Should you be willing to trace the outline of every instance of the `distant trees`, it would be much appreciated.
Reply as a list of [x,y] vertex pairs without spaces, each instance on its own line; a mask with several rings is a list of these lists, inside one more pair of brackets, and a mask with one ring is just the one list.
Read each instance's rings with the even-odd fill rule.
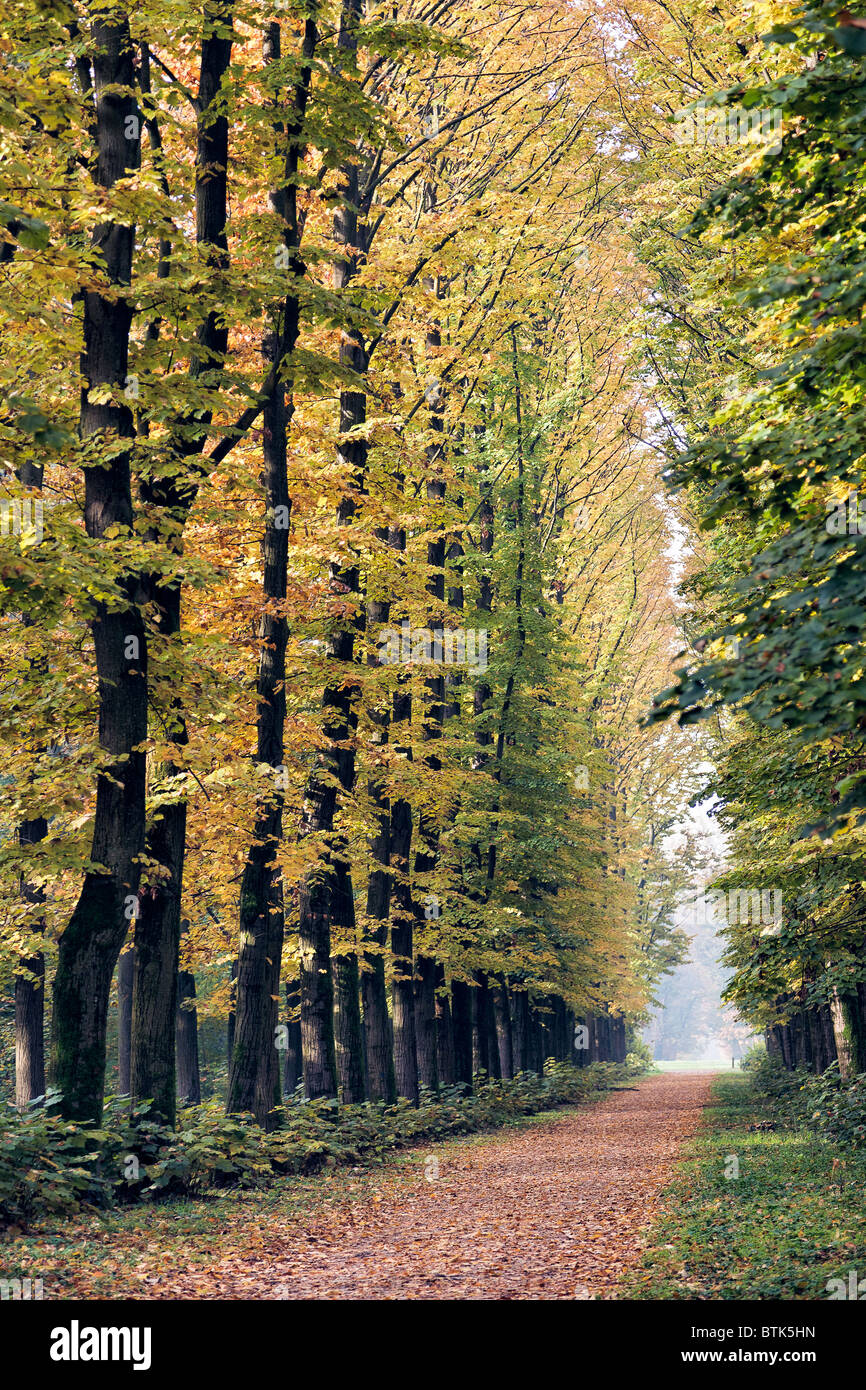
[[[713,58],[720,81],[677,82],[672,64],[658,70],[672,111],[699,98],[719,131],[742,109],[761,115],[757,137],[748,145],[706,140],[705,147],[665,153],[689,171],[689,218],[680,218],[673,241],[644,233],[642,251],[655,283],[646,371],[659,400],[667,434],[668,476],[684,517],[708,533],[689,568],[686,640],[675,683],[657,695],[652,719],[706,724],[715,767],[705,789],[717,797],[717,819],[729,833],[730,863],[716,888],[774,890],[782,907],[771,921],[757,912],[727,917],[725,962],[734,970],[726,995],[787,1066],[866,1068],[866,958],[864,954],[864,712],[862,682],[864,559],[857,501],[865,467],[860,390],[866,344],[862,324],[863,188],[858,150],[862,134],[866,44],[859,21],[805,6],[780,21],[762,38],[716,46]],[[703,43],[691,29],[676,41],[690,52]]]

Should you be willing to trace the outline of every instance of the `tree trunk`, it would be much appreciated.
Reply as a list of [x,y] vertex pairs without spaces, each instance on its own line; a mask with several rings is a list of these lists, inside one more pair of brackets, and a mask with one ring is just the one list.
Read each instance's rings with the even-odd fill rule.
[[[181,789],[184,769],[168,757],[156,768],[156,778],[161,787],[147,836],[147,854],[162,870],[141,894],[136,922],[131,1033],[130,1091],[133,1101],[152,1100],[154,1114],[173,1125],[176,1107],[176,1035],[180,929],[187,814],[187,801]],[[228,266],[227,218],[228,118],[218,107],[233,48],[233,8],[231,0],[218,0],[212,23],[202,36],[197,108],[196,195],[196,240],[219,283]],[[208,409],[194,417],[189,414],[175,432],[173,448],[178,471],[144,480],[141,497],[149,508],[160,508],[169,520],[168,546],[179,556],[182,552],[182,531],[197,491],[196,469],[190,470],[187,461],[203,449],[212,412]],[[199,327],[189,372],[191,381],[204,379],[212,390],[221,371],[228,343],[228,328],[218,307],[211,307]],[[157,616],[157,626],[169,649],[180,641],[181,587],[176,579],[166,583],[158,572],[144,577],[144,587]],[[189,742],[180,698],[172,700],[168,739],[179,749]],[[171,275],[170,242],[160,243],[160,276]],[[142,88],[150,91],[149,50],[142,48]],[[147,124],[152,143],[159,148],[158,124],[151,119]],[[157,337],[159,325],[150,324],[147,335]],[[159,527],[149,533],[150,541],[159,541]],[[202,430],[188,432],[194,420]]]
[[231,961],[229,976],[229,1002],[227,1020],[226,1040],[227,1050],[226,1058],[227,1062],[227,1070],[230,1070],[232,1061],[236,1023],[236,999],[238,963],[236,958]]
[[[229,1077],[228,1112],[252,1112],[260,1125],[269,1129],[274,1123],[273,1112],[280,1103],[279,1059],[275,1045],[279,1010],[279,983],[284,931],[282,900],[276,858],[283,831],[286,650],[289,625],[279,608],[286,596],[290,503],[287,474],[287,433],[289,413],[285,383],[277,381],[264,410],[263,449],[266,518],[262,542],[264,605],[259,624],[260,653],[257,686],[257,762],[272,767],[275,783],[258,803],[256,822],[243,873],[240,892],[236,1022]],[[267,336],[262,347],[266,362],[276,363],[282,350],[276,332]],[[279,59],[279,25],[273,24],[265,47],[270,61]],[[285,197],[274,195],[280,212],[292,214]],[[297,155],[286,163],[294,169]]]
[[[22,959],[21,964],[27,975],[16,972],[14,992],[15,1014],[15,1104],[22,1109],[38,1098],[44,1097],[46,1089],[44,1054],[44,1016],[45,960],[41,950]],[[47,836],[48,824],[42,816],[20,822],[18,833],[19,845],[36,844]],[[21,898],[35,906],[44,902],[44,892],[28,883],[23,875],[20,887]],[[44,920],[41,916],[33,931],[40,938],[44,933]]]
[[530,1040],[531,1070],[539,1074],[543,1074],[544,1050],[544,1043],[542,1023],[537,1010],[533,1006],[530,1010],[530,1027],[529,1034]]
[[416,1046],[419,1084],[434,1092],[438,1089],[438,1054],[436,1024],[436,993],[437,963],[431,957],[419,955],[417,959],[414,986]]
[[[391,897],[390,861],[391,857],[390,800],[380,778],[368,779],[368,795],[375,809],[375,828],[370,840],[370,853],[373,863],[369,876],[366,907],[367,915],[378,924],[369,935],[370,949],[364,952],[361,983],[368,1093],[371,1099],[394,1103],[397,1093],[393,1054],[393,1032],[388,1007],[385,958]],[[389,621],[391,601],[381,598],[369,599],[367,613],[368,629],[377,630]],[[371,711],[376,746],[384,748],[389,738],[389,711],[387,707]],[[378,539],[387,543],[390,533],[386,527],[375,531]],[[378,656],[372,650],[367,662],[374,666],[379,664]]]
[[451,989],[451,1011],[454,1041],[454,1081],[465,1088],[466,1094],[471,1094],[473,1086],[473,1045],[472,1004],[473,988],[464,981],[453,979]]
[[[334,975],[336,1018],[336,1060],[342,1098],[349,1105],[363,1102],[366,1095],[363,1030],[360,1007],[359,964],[355,949],[338,953]],[[356,159],[341,166],[341,202],[334,215],[334,241],[342,252],[334,265],[334,289],[344,293],[356,271],[359,254],[365,249],[365,229],[359,222],[359,171]],[[365,491],[367,448],[365,439],[345,437],[366,422],[366,394],[355,387],[340,392],[340,441],[337,454],[342,476],[349,476],[356,495]],[[351,871],[346,841],[341,836],[334,855],[334,876],[332,880],[332,925],[342,929],[343,938],[355,938],[356,928]],[[367,354],[363,334],[351,319],[341,334],[340,364],[362,378],[367,371]],[[361,16],[362,0],[343,0],[337,46],[341,55],[355,55],[357,48],[357,29]],[[347,749],[341,759],[341,785],[348,794],[353,790],[355,775],[355,750]],[[360,593],[360,573],[355,563],[338,574],[343,592]],[[338,507],[338,521],[347,525],[355,514],[356,501],[349,497]],[[346,720],[352,731],[358,726],[354,703],[358,690],[351,688]],[[343,659],[353,660],[352,633],[342,634],[338,644],[347,648]],[[363,607],[359,607],[354,624],[363,628]]]
[[134,956],[132,942],[120,954],[117,965],[118,1035],[118,1074],[117,1095],[129,1097],[131,1088],[131,1037],[134,970]]
[[298,981],[294,979],[286,982],[284,987],[286,1011],[286,1040],[283,1075],[283,1086],[284,1100],[289,1100],[302,1080],[303,1073],[300,1019],[299,1015],[300,1005],[300,994]]
[[856,992],[842,994],[835,992],[831,1001],[831,1011],[836,1050],[839,1062],[840,1075],[847,1077],[866,1068],[866,1050],[860,999]]
[[831,1010],[828,1004],[823,1004],[820,1009],[820,1021],[823,1044],[823,1061],[822,1070],[826,1070],[837,1058],[836,1047]]
[[[413,821],[411,805],[403,796],[392,799],[390,826],[392,881],[391,909],[392,999],[393,1041],[397,1094],[417,1104],[419,1097],[413,977],[414,969],[414,926],[415,914],[410,877],[410,861]],[[411,739],[412,695],[402,677],[393,696],[392,713],[395,751],[410,762],[412,755],[411,742],[404,747],[398,745],[399,730],[404,729]],[[401,554],[406,549],[406,531],[398,527],[389,531],[389,543]]]
[[[300,894],[300,920],[302,1023],[305,1081],[308,1096],[335,1095],[337,1062],[343,1098],[350,1104],[365,1099],[357,954],[343,950],[336,973],[339,1049],[334,1040],[334,1017],[326,1018],[326,1009],[334,1007],[334,982],[329,963],[332,896],[347,935],[354,935],[355,923],[349,859],[344,838],[332,839],[336,802],[335,780],[346,794],[353,791],[356,755],[350,741],[357,725],[358,685],[346,674],[355,659],[354,634],[364,624],[361,605],[353,618],[331,637],[327,654],[344,669],[324,691],[324,734],[330,745],[319,762],[327,777],[314,772],[308,791],[302,833],[315,833],[330,843],[324,863],[307,875]],[[349,526],[356,514],[358,499],[365,489],[367,442],[353,432],[366,421],[366,395],[362,389],[344,389],[340,391],[338,465],[348,488],[337,509],[338,525]],[[357,161],[349,159],[340,169],[340,202],[334,215],[333,234],[341,253],[334,266],[334,290],[344,293],[356,270],[359,255],[363,253],[365,233],[358,219],[359,177]],[[343,328],[339,353],[340,365],[362,379],[368,366],[364,337],[354,321]],[[360,0],[344,0],[337,45],[343,55],[356,52]],[[360,573],[357,562],[331,568],[331,588],[335,596],[360,595]]]
[[473,1069],[475,1073],[483,1073],[487,1077],[491,1076],[490,1037],[488,1014],[488,980],[484,971],[476,971],[473,992]]
[[[398,1094],[417,1104],[419,1082],[415,1030],[415,1013],[413,979],[413,933],[414,909],[409,878],[409,858],[412,828],[412,812],[407,800],[401,798],[393,801],[391,815],[391,854],[394,877],[392,900],[391,946],[393,961],[392,995],[395,1073]],[[403,719],[405,704],[411,697],[400,692],[394,699],[394,724]]]
[[512,1025],[512,1038],[513,1068],[515,1072],[522,1072],[531,1070],[529,1051],[529,1003],[528,994],[525,989],[511,989],[511,999],[513,1012]]
[[[415,1023],[418,1058],[419,1083],[435,1093],[439,1085],[436,1031],[436,960],[422,949],[417,951],[415,967]],[[445,533],[441,528],[427,544],[428,577],[426,589],[436,605],[430,612],[432,626],[441,641],[442,605],[445,595]],[[439,829],[434,818],[422,809],[419,816],[418,841],[414,867],[416,883],[426,884],[438,863]],[[441,740],[443,730],[445,685],[442,673],[426,680],[427,703],[422,726],[422,741],[427,744]],[[443,503],[446,489],[440,475],[443,465],[443,445],[437,442],[427,448],[428,480],[426,486],[427,501]],[[436,913],[427,918],[419,905],[415,907],[418,924],[416,939],[429,946],[436,929],[425,923],[438,921],[440,904],[435,900]],[[431,408],[430,428],[440,436],[444,431],[442,398],[438,395]],[[440,758],[433,752],[427,752],[423,760],[435,783],[442,766]],[[428,350],[442,345],[439,330],[435,326],[426,337]],[[428,185],[424,198],[429,201],[433,198]]]
[[195,1006],[196,994],[195,975],[189,971],[183,970],[178,973],[178,1004],[176,1030],[177,1088],[179,1103],[188,1106],[200,1104],[201,1100],[197,1010]]
[[[137,577],[129,573],[118,582],[119,602],[98,604],[91,624],[98,680],[99,742],[107,757],[97,781],[91,861],[100,867],[86,873],[78,903],[60,940],[55,980],[52,1055],[54,1083],[60,1091],[66,1119],[100,1122],[105,1078],[108,1003],[114,969],[136,901],[145,828],[147,709],[147,653]],[[104,295],[94,288],[83,291],[83,336],[80,432],[83,440],[99,434],[113,443],[100,465],[85,467],[84,523],[90,539],[132,534],[133,518],[130,476],[130,452],[134,426],[130,406],[117,403],[127,383],[132,303],[125,292],[131,281],[134,227],[107,220],[94,232],[93,247],[112,289]],[[140,154],[139,124],[134,95],[134,50],[127,16],[120,11],[108,18],[94,16],[90,24],[95,100],[96,184],[105,191],[139,167]],[[98,388],[106,387],[113,388],[109,399],[101,402]]]
[[[150,1115],[165,1125],[174,1126],[176,1118],[176,1075],[175,1038],[178,997],[178,966],[180,931],[180,901],[166,902],[173,889],[179,888],[182,874],[183,842],[181,838],[176,875],[164,887],[144,889],[139,895],[134,934],[134,963],[131,1032],[130,1095],[132,1104],[151,1102]],[[159,844],[157,855],[166,864],[170,852],[162,841],[160,820],[150,845]],[[178,828],[179,822],[172,817],[172,828]]]
[[456,1082],[455,1061],[455,1044],[450,995],[447,984],[444,966],[437,961],[436,972],[436,1031],[438,1076],[440,1085],[452,1085]]
[[[355,951],[337,955],[335,961],[335,1039],[337,1066],[342,1100],[346,1104],[361,1104],[366,1096],[366,1086],[364,1062],[365,1051],[360,1006],[360,987],[358,957]],[[343,861],[338,865],[332,890],[333,920],[354,928],[355,919],[351,880],[347,863]]]
[[493,987],[492,994],[499,1062],[500,1079],[511,1080],[514,1073],[512,1047],[512,1035],[508,988],[504,978],[497,981]]
[[[368,881],[367,913],[381,924],[374,933],[372,943],[379,949],[365,953],[361,981],[369,1099],[393,1103],[397,1095],[394,1065],[392,1028],[388,1009],[385,960],[384,952],[390,903],[390,875],[386,868],[373,868]],[[390,812],[388,800],[382,797],[378,783],[369,785],[379,812],[377,832],[371,843],[371,852],[377,865],[388,865],[390,861]]]
[[15,1104],[20,1108],[26,1108],[30,1102],[45,1095],[44,1042],[44,996],[45,970],[43,953],[39,953],[20,962],[32,978],[27,978],[16,972],[14,993],[15,1011]]

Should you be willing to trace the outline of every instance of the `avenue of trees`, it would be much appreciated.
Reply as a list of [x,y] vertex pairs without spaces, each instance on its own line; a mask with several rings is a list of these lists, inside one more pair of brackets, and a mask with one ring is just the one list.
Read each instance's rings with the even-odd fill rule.
[[280,0],[269,8],[223,0],[42,5],[16,0],[5,11],[0,69],[0,373],[3,831],[0,972],[14,1014],[16,1099],[22,1106],[52,1090],[66,1118],[98,1122],[107,1084],[168,1123],[201,1093],[199,1032],[225,1036],[224,1104],[269,1126],[282,1094],[384,1100],[560,1061],[622,1060],[658,979],[686,950],[672,913],[685,871],[661,847],[695,781],[690,735],[637,724],[668,675],[673,607],[668,524],[633,366],[644,275],[617,207],[627,166],[615,138],[620,98],[606,58],[610,22],[574,4]]
[[788,1066],[866,1070],[864,573],[863,446],[866,20],[825,6],[546,0],[279,0],[271,7],[220,0],[159,0],[137,10],[116,2],[11,0],[3,16],[0,64],[0,786],[0,1085],[23,1107],[51,1091],[67,1119],[98,1122],[108,1086],[167,1123],[202,1095],[202,1039],[207,1037],[205,1091],[270,1128],[286,1095],[386,1101],[565,1061],[623,1060],[662,979],[689,949],[677,912],[697,867],[682,821],[689,800],[709,801],[727,834],[729,865],[714,890],[758,904],[726,923],[727,999]]

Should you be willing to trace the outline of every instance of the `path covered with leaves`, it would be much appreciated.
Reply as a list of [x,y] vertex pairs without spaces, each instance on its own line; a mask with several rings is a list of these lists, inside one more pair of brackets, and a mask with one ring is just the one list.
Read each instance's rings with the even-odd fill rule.
[[419,1152],[416,1165],[378,1174],[364,1201],[336,1200],[325,1211],[268,1232],[237,1230],[237,1253],[224,1254],[209,1268],[152,1275],[138,1294],[149,1298],[336,1299],[536,1299],[613,1298],[620,1275],[639,1261],[643,1235],[653,1219],[660,1191],[672,1178],[683,1141],[694,1132],[709,1095],[710,1075],[669,1074],[654,1076],[582,1110],[524,1129],[453,1143],[429,1154]]

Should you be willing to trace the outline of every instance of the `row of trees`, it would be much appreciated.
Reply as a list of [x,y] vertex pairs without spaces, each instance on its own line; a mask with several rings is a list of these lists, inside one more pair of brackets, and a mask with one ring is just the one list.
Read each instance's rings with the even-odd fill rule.
[[648,160],[668,160],[688,197],[685,216],[666,189],[653,188],[655,215],[641,227],[641,255],[655,279],[655,298],[648,312],[645,381],[656,396],[675,503],[697,536],[687,578],[686,644],[675,682],[658,696],[652,718],[703,724],[715,768],[702,794],[715,796],[718,819],[728,833],[731,865],[716,887],[775,890],[783,905],[778,916],[728,921],[726,962],[734,970],[727,996],[788,1066],[866,1068],[866,956],[864,952],[864,849],[863,542],[856,499],[863,482],[864,218],[862,160],[866,22],[831,6],[694,7],[677,22],[657,10],[666,61],[650,32],[632,35],[643,61],[621,79],[634,94],[648,74],[672,105],[706,110],[703,131],[733,129],[732,118],[761,115],[751,140],[697,141],[683,148],[661,134],[647,143]]
[[604,21],[570,4],[284,0],[267,9],[218,0],[42,6],[15,0],[3,20],[0,96],[4,518],[0,549],[3,643],[2,968],[15,999],[18,1103],[46,1092],[43,1036],[50,1020],[50,1075],[67,1117],[97,1121],[103,1105],[110,1011],[117,1008],[118,1089],[173,1123],[177,1101],[199,1098],[198,1011],[228,1028],[227,1106],[270,1124],[283,1087],[355,1103],[542,1065],[543,1057],[623,1058],[627,1021],[642,1018],[657,978],[684,954],[671,914],[686,870],[662,849],[693,779],[689,738],[668,726],[640,735],[635,721],[666,675],[672,609],[668,520],[654,478],[646,414],[630,372],[644,277],[615,213],[623,172]]

